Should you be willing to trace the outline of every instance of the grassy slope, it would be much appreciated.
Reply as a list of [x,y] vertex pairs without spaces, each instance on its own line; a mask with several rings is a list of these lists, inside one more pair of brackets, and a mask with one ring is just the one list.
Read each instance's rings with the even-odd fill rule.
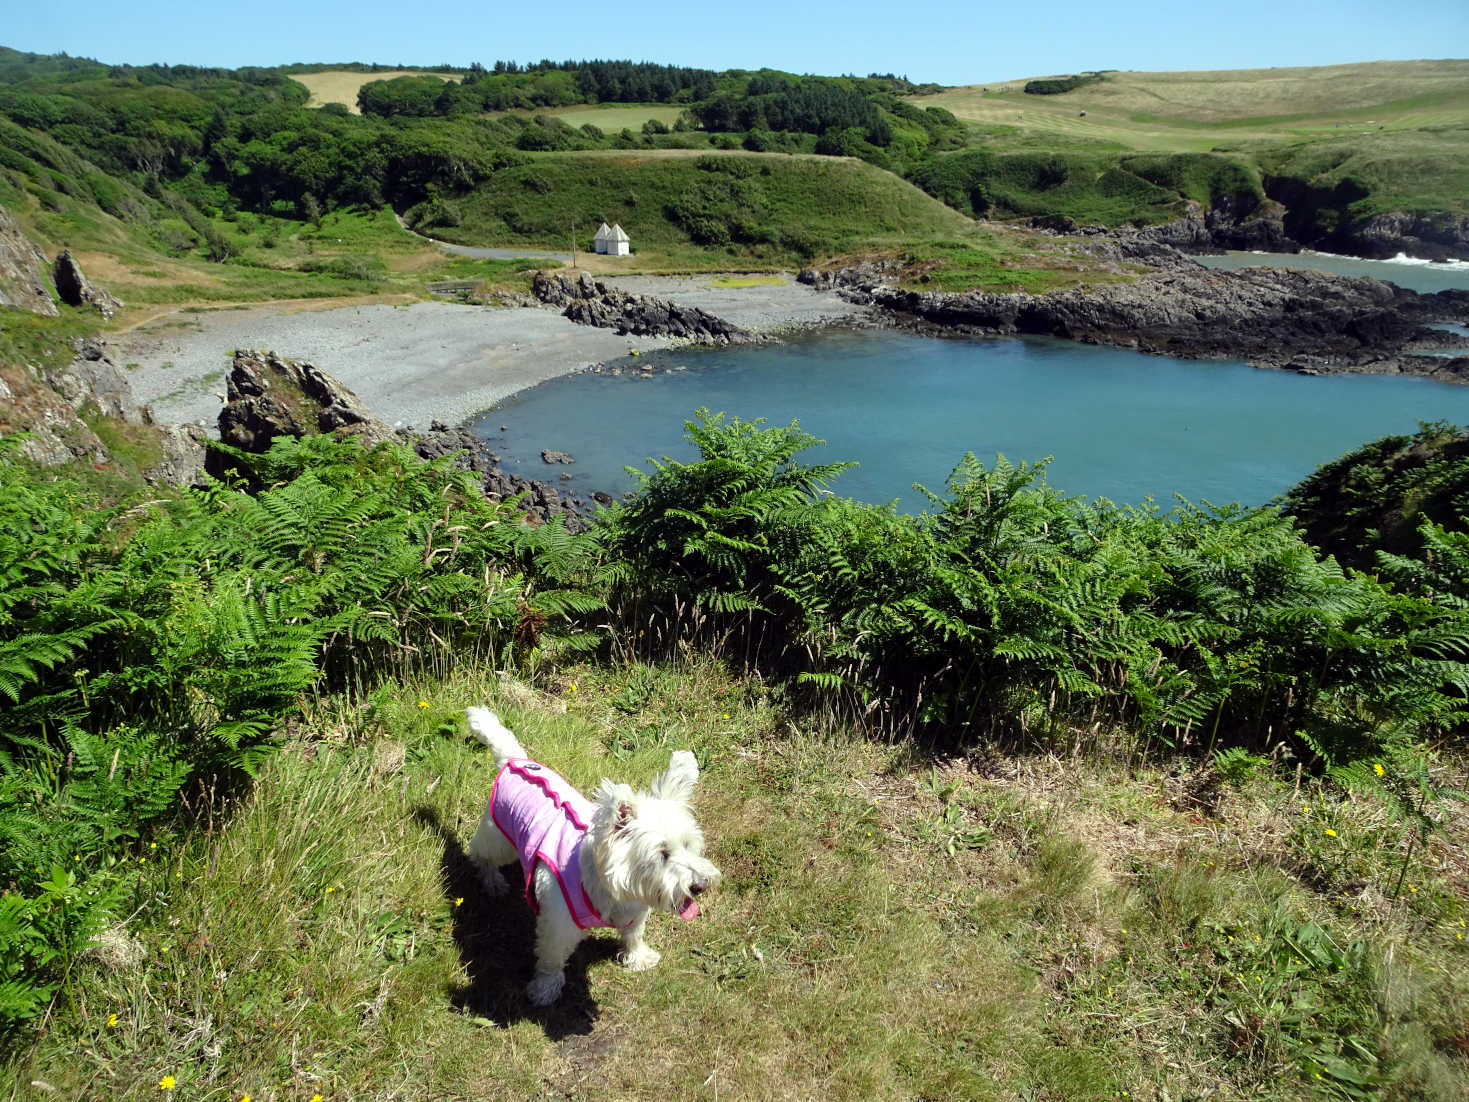
[[541,247],[565,246],[574,219],[582,247],[586,247],[600,222],[619,223],[630,233],[635,251],[674,251],[689,247],[689,236],[667,216],[667,208],[701,183],[717,182],[724,174],[701,170],[699,162],[710,157],[744,166],[757,203],[749,208],[762,228],[777,238],[800,231],[844,249],[864,244],[953,235],[969,228],[967,219],[898,178],[855,159],[775,154],[715,154],[708,151],[665,150],[642,152],[607,151],[537,155],[532,164],[501,171],[491,184],[462,201],[463,223],[442,229],[443,236],[462,240],[491,239]]
[[1245,154],[1272,170],[1330,185],[1349,171],[1373,186],[1375,210],[1469,210],[1469,61],[1382,62],[1316,68],[1164,73],[1110,73],[1106,80],[1057,96],[1025,95],[1022,81],[957,88],[914,102],[945,107],[974,126],[978,143],[998,152],[1029,150],[1204,152],[1221,149]]
[[[1393,1066],[1381,1096],[1452,1100],[1469,1091],[1469,980],[1463,821],[1415,856],[1398,891],[1405,839],[1380,807],[1302,786],[1289,770],[1228,786],[1210,769],[1116,752],[951,760],[787,722],[756,686],[701,660],[679,669],[634,666],[572,670],[539,696],[475,670],[379,691],[368,707],[325,702],[228,820],[123,859],[151,870],[141,909],[124,932],[74,974],[41,1039],[0,1070],[0,1097],[30,1097],[24,1083],[47,1083],[59,1097],[155,1098],[163,1076],[175,1076],[179,1098],[624,1098],[873,1099],[1316,1097],[1372,1064],[1327,1065],[1312,1056],[1349,1035]],[[491,763],[461,729],[462,706],[496,700],[530,749],[585,787],[607,774],[645,784],[675,748],[693,747],[705,768],[696,803],[725,882],[691,925],[655,916],[649,934],[664,960],[652,973],[629,974],[611,959],[615,941],[598,937],[577,951],[563,1004],[537,1013],[523,1001],[532,923],[522,901],[483,898],[463,853],[486,796]],[[1336,970],[1322,944],[1346,953],[1363,954]]]
[[1067,139],[1140,150],[1207,151],[1225,136],[1232,140],[1271,140],[1359,131],[1469,125],[1469,61],[1383,62],[1312,68],[1161,73],[1114,72],[1104,80],[1061,95],[1037,96],[1022,93],[1023,81],[955,88],[914,102],[945,107],[967,122],[1048,133]]

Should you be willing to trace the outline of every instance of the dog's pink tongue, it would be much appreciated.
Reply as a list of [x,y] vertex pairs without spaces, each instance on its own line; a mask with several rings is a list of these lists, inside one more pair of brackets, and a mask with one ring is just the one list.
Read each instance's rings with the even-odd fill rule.
[[686,905],[678,912],[678,917],[685,921],[690,921],[696,917],[699,912],[699,908],[696,902],[692,898],[688,898]]

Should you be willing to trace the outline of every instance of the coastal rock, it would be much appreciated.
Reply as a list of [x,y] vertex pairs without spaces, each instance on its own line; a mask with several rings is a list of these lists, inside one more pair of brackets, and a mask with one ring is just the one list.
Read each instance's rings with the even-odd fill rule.
[[121,432],[132,444],[138,474],[148,483],[186,485],[198,482],[203,468],[205,428],[198,424],[157,426],[148,407],[137,405],[125,372],[110,358],[102,341],[92,338],[75,341],[73,360],[40,376],[19,365],[0,365],[0,432],[24,431],[32,435],[21,450],[27,457],[44,466],[58,466],[78,460],[103,468],[119,462],[91,425],[99,418],[107,418],[123,426]]
[[653,296],[632,294],[613,288],[583,272],[575,280],[562,273],[538,272],[533,279],[532,292],[541,302],[562,309],[563,316],[580,324],[615,330],[619,334],[676,337],[699,343],[739,344],[756,340],[749,332],[699,308],[682,306],[669,300]]
[[1469,259],[1469,218],[1440,212],[1423,214],[1390,213],[1372,216],[1356,226],[1349,233],[1356,244],[1355,255],[1380,259],[1389,259],[1400,254],[1430,260]]
[[542,450],[541,457],[543,463],[550,464],[571,464],[576,461],[570,454],[563,451],[553,450]]
[[1463,307],[1457,295],[1417,295],[1377,280],[1334,276],[1312,271],[1268,267],[1216,272],[1191,263],[1152,271],[1135,282],[1093,285],[1040,295],[973,292],[954,294],[926,293],[885,286],[864,288],[868,301],[914,323],[961,331],[998,334],[1041,334],[1179,356],[1246,359],[1266,367],[1308,362],[1322,371],[1376,369],[1401,354],[1428,320],[1456,316]]
[[355,394],[333,377],[309,362],[283,359],[270,352],[237,349],[228,378],[226,404],[219,414],[220,441],[252,453],[263,453],[278,435],[300,436],[316,432],[359,437],[367,447],[396,438],[394,431],[367,408]]
[[113,295],[89,281],[83,273],[80,265],[69,250],[64,250],[58,257],[54,267],[53,276],[58,295],[66,304],[74,306],[89,304],[98,309],[104,319],[110,319],[124,304]]
[[499,457],[490,451],[485,441],[465,430],[453,429],[435,420],[429,432],[412,440],[413,451],[425,460],[436,460],[451,456],[458,469],[474,472],[478,477],[484,493],[492,500],[520,499],[527,514],[544,523],[557,516],[561,517],[568,531],[577,532],[585,528],[585,521],[573,502],[563,499],[554,487],[504,471],[499,464]]
[[45,255],[25,234],[7,211],[0,206],[0,309],[7,308],[25,310],[47,317],[56,317],[59,311],[47,287],[44,272],[47,262]]

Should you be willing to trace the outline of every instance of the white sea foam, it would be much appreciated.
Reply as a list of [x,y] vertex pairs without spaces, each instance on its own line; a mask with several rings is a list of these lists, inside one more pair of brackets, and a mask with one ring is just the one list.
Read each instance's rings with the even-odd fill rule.
[[1403,253],[1398,253],[1397,255],[1383,262],[1390,263],[1417,266],[1429,266],[1439,269],[1454,271],[1469,271],[1469,261],[1459,260],[1453,260],[1439,261],[1413,257]]

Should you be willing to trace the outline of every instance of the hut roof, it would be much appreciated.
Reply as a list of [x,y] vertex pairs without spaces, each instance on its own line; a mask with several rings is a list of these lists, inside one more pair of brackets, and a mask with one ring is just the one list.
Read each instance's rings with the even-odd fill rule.
[[609,236],[611,240],[622,242],[626,242],[630,240],[628,234],[621,228],[619,224],[614,224],[610,231]]
[[604,221],[594,236],[594,240],[601,241],[613,239],[613,232]]

